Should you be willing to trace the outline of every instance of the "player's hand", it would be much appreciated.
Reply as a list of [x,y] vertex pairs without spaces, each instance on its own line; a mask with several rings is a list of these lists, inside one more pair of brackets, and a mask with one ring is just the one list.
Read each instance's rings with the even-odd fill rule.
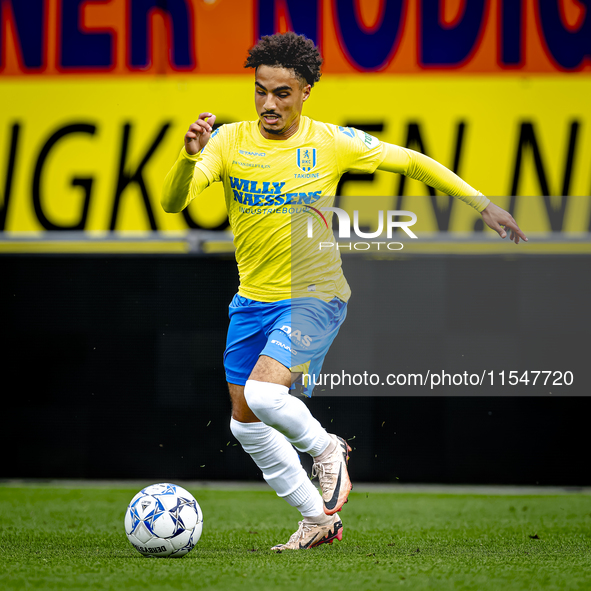
[[511,240],[518,244],[521,239],[527,242],[528,239],[519,227],[513,217],[506,211],[491,202],[489,204],[481,213],[483,220],[490,228],[494,230],[504,239],[507,235],[507,227],[510,231],[510,240]]
[[211,135],[216,118],[216,116],[208,112],[204,112],[199,115],[199,119],[190,125],[189,129],[184,138],[185,148],[188,154],[195,155],[203,149],[209,140]]

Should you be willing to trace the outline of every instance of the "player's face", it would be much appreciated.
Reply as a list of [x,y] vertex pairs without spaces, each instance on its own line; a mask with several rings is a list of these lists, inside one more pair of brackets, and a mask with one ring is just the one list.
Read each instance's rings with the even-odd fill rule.
[[295,76],[293,70],[279,67],[259,66],[256,71],[255,84],[255,103],[261,126],[261,134],[267,139],[286,139],[297,131],[304,102],[310,94],[310,85],[302,86],[300,82]]

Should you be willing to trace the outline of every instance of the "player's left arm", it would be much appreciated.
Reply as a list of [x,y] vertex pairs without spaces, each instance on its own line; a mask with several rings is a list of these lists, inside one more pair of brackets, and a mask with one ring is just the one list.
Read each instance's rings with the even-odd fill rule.
[[510,239],[517,244],[520,240],[529,241],[510,214],[493,203],[481,193],[469,185],[453,172],[437,162],[421,153],[405,148],[383,142],[384,158],[377,169],[381,170],[398,173],[423,182],[446,194],[456,197],[475,208],[482,215],[483,221],[503,238],[507,236],[506,228],[510,229]]

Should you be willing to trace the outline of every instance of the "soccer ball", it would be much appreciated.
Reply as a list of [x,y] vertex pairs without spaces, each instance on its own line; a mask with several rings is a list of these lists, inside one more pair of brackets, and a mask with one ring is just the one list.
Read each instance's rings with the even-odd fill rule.
[[188,553],[198,542],[202,531],[203,517],[200,506],[192,495],[180,486],[168,483],[161,483],[146,487],[134,496],[127,509],[124,522],[126,535],[134,548],[144,556],[165,557],[181,557]]

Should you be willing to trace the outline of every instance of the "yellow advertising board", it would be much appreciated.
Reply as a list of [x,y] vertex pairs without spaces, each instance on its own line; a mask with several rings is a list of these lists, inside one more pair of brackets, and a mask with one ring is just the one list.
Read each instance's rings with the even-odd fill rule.
[[[2,82],[2,114],[0,121],[0,181],[3,229],[6,233],[69,229],[104,231],[185,230],[191,228],[224,228],[226,218],[221,187],[211,187],[183,214],[167,214],[158,206],[162,181],[181,149],[185,130],[203,109],[215,113],[220,123],[255,118],[252,76],[176,76],[158,77],[73,78],[62,80],[11,78]],[[367,74],[346,76],[326,75],[314,89],[303,113],[318,120],[363,128],[382,140],[420,150],[454,170],[475,187],[512,212],[527,232],[588,232],[591,219],[589,191],[591,187],[591,79],[587,77],[537,76],[524,79],[517,76],[426,77]],[[361,223],[372,226],[375,209],[410,209],[418,215],[417,232],[473,232],[477,213],[457,201],[450,210],[448,197],[412,199],[412,195],[429,196],[427,186],[380,170],[372,177],[345,177],[337,204],[347,210],[359,209]],[[363,196],[381,197],[364,202]]]

